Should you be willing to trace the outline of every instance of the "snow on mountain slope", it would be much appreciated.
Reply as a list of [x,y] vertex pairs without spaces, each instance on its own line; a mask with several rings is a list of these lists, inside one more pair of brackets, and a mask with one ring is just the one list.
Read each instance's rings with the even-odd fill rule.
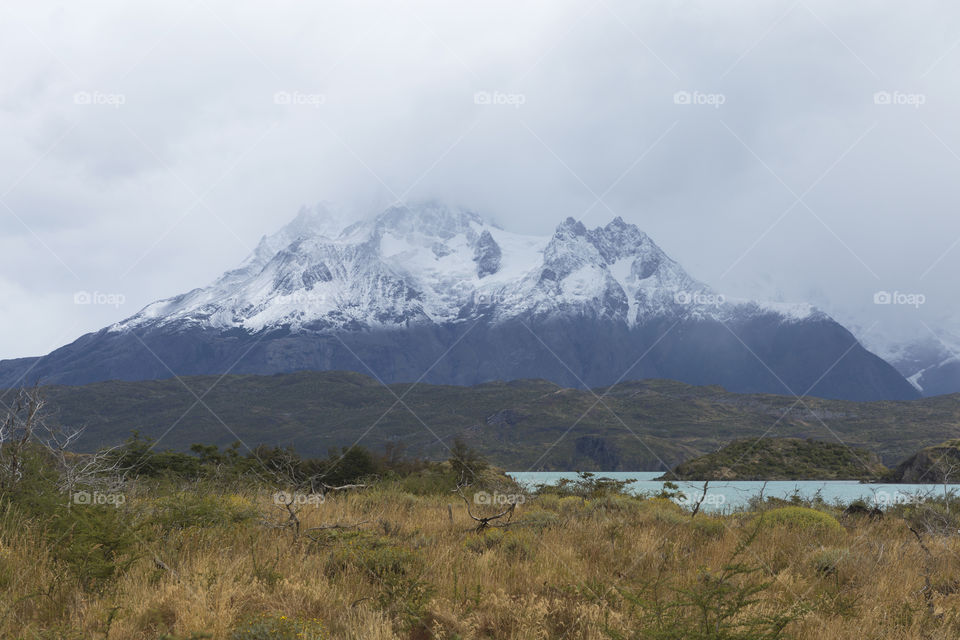
[[[954,317],[907,317],[907,321],[891,322],[887,316],[881,316],[882,322],[875,318],[868,323],[850,313],[840,313],[840,320],[860,341],[864,346],[891,364],[917,389],[926,395],[960,392],[960,329]],[[886,307],[880,307],[881,312],[897,311]]]
[[[566,386],[602,386],[626,379],[665,378],[697,384],[717,384],[737,392],[792,393],[856,400],[909,400],[920,395],[894,368],[862,347],[844,327],[810,305],[770,304],[728,299],[692,277],[639,228],[618,218],[593,230],[570,218],[560,223],[550,236],[524,236],[500,228],[472,212],[435,203],[391,207],[377,216],[345,226],[325,207],[302,210],[290,224],[264,239],[240,266],[209,285],[148,306],[132,317],[30,361],[0,361],[0,384],[14,385],[28,372],[51,383],[82,384],[103,380],[139,380],[178,375],[267,374],[304,370],[349,370],[371,372],[389,382],[423,380],[440,384],[477,384],[492,380],[544,378]],[[948,385],[960,372],[948,365],[933,378],[927,374],[918,381],[923,387]]]
[[560,224],[553,236],[526,236],[505,231],[470,211],[429,203],[412,207],[391,207],[373,219],[343,228],[329,208],[303,209],[289,225],[264,238],[250,257],[209,286],[151,304],[136,315],[109,328],[115,332],[174,325],[186,328],[243,329],[249,332],[281,328],[297,331],[343,330],[455,322],[478,313],[488,313],[494,322],[521,317],[540,317],[563,314],[618,320],[632,326],[663,315],[721,319],[735,314],[770,313],[782,315],[784,321],[804,320],[820,312],[807,305],[759,304],[748,301],[729,301],[691,277],[642,231],[618,218],[602,228],[590,230],[571,218]]

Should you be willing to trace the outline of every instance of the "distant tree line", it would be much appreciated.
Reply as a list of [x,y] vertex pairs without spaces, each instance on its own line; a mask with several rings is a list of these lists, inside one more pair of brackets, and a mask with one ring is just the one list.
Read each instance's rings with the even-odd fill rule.
[[[339,486],[385,476],[404,476],[427,468],[434,463],[424,459],[408,457],[403,443],[389,442],[379,455],[360,445],[330,451],[326,457],[302,457],[294,448],[261,444],[243,454],[240,441],[225,447],[198,443],[191,445],[188,452],[157,449],[155,442],[135,431],[121,446],[101,452],[111,466],[131,476],[188,478],[235,477],[250,477],[269,483],[281,483],[318,489],[324,486]],[[481,456],[460,438],[452,443],[448,461],[455,476],[469,482],[488,466]]]

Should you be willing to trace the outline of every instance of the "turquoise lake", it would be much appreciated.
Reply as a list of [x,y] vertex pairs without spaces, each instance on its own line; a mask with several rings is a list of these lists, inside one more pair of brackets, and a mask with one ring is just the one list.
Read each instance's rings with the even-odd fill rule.
[[[724,481],[710,481],[701,509],[715,511],[731,511],[746,506],[751,497],[759,495],[761,491],[767,496],[789,499],[792,495],[797,494],[805,498],[812,498],[819,492],[823,499],[829,503],[848,504],[859,499],[882,508],[915,500],[919,497],[944,496],[944,485],[924,484],[865,484],[854,481]],[[663,488],[663,482],[654,480],[663,472],[595,472],[596,476],[618,480],[635,479],[628,489],[637,494],[656,494]],[[577,472],[509,472],[511,477],[529,488],[539,484],[554,484],[564,478],[576,480]],[[687,501],[697,502],[702,494],[703,482],[691,482],[677,481],[679,488],[687,497]]]

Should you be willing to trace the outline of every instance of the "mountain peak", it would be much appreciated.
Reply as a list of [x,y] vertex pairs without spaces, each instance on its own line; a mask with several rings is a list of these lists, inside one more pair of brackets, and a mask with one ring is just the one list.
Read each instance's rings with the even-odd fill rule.
[[[579,384],[610,384],[623,370],[640,377],[664,377],[754,391],[783,391],[784,380],[799,394],[822,384],[821,394],[870,399],[915,397],[916,392],[895,370],[867,352],[850,353],[853,336],[827,317],[804,308],[786,310],[744,301],[728,301],[691,277],[636,226],[618,217],[593,230],[571,217],[560,223],[552,236],[527,236],[500,229],[469,210],[428,202],[393,207],[346,228],[338,209],[325,204],[303,209],[280,231],[264,238],[248,261],[208,286],[149,305],[134,316],[50,355],[43,372],[60,365],[70,380],[233,370],[242,359],[244,371],[355,368],[368,361],[393,381],[416,379],[425,369],[444,383],[471,384],[484,380],[539,376]],[[160,372],[141,352],[146,343],[172,365]],[[437,368],[437,350],[455,338],[456,352]],[[774,362],[780,369],[773,377],[756,359]],[[73,374],[80,351],[84,353],[86,373]],[[552,359],[532,335],[551,341]],[[834,373],[828,382],[822,371],[829,366]]]
[[345,228],[346,214],[328,203],[302,208],[291,222],[263,240],[249,260],[208,287],[153,304],[113,328],[118,331],[144,326],[197,326],[221,330],[240,329],[250,332],[279,329],[300,332],[367,329],[453,322],[484,313],[495,323],[523,317],[604,317],[631,328],[658,317],[727,318],[732,314],[765,312],[758,305],[726,304],[661,250],[642,230],[618,216],[605,225],[590,229],[571,216],[558,225],[552,237],[526,236],[502,230],[473,211],[432,201],[390,206],[378,215]]
[[577,220],[572,217],[567,217],[563,222],[559,224],[555,232],[555,237],[572,236],[584,236],[587,232],[586,228],[582,222]]
[[398,235],[413,233],[437,237],[445,240],[474,229],[489,225],[480,215],[472,211],[457,207],[452,207],[436,201],[426,201],[417,203],[393,205],[377,216],[374,221],[375,228],[379,231],[387,230]]
[[294,218],[271,237],[275,237],[282,242],[289,239],[288,244],[298,238],[315,236],[319,235],[330,238],[336,238],[348,224],[349,216],[344,209],[332,203],[324,201],[311,206],[302,206]]

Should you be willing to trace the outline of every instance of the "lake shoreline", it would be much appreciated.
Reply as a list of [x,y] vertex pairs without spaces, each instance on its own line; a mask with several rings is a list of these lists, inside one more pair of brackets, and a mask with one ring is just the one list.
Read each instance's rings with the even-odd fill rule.
[[[633,480],[625,489],[635,495],[656,495],[665,490],[667,482],[682,494],[675,499],[680,505],[702,503],[702,509],[713,511],[748,509],[753,499],[772,497],[789,501],[822,499],[825,503],[847,505],[860,502],[883,509],[898,504],[909,504],[928,497],[941,497],[952,492],[951,486],[935,483],[916,484],[879,482],[865,482],[858,480],[675,480],[657,480],[662,471],[632,472],[592,472],[596,478],[609,478],[615,480]],[[578,472],[507,472],[507,475],[531,491],[539,485],[553,485],[565,479],[572,481],[578,478]]]

